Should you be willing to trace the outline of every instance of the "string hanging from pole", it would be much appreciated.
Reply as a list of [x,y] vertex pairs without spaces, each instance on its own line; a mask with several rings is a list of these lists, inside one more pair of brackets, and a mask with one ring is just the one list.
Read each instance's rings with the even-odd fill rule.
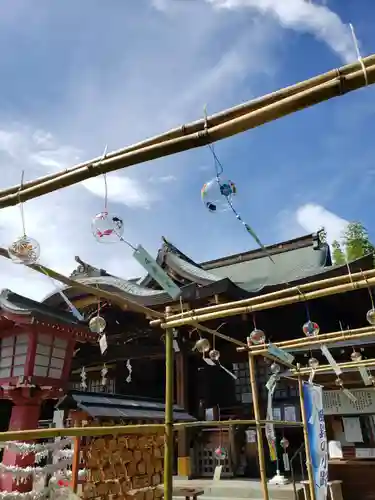
[[25,219],[23,203],[21,199],[21,193],[23,188],[24,178],[24,171],[22,169],[20,186],[18,192],[18,203],[20,210],[22,229],[22,236],[18,238],[8,246],[8,254],[13,263],[27,265],[34,264],[37,262],[40,256],[40,245],[38,241],[26,235],[26,230]]

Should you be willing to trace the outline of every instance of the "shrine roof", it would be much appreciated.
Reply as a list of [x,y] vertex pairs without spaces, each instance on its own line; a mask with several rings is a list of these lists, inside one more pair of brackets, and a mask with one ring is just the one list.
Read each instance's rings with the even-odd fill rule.
[[[109,418],[151,420],[164,420],[165,414],[165,404],[161,402],[150,399],[132,396],[127,396],[116,394],[76,391],[71,391],[57,402],[56,409],[81,410],[85,412],[93,418]],[[195,421],[196,419],[190,415],[180,406],[174,404],[173,409],[173,421]]]
[[59,323],[78,326],[82,328],[87,326],[85,322],[80,321],[72,314],[36,301],[18,294],[8,289],[3,289],[0,293],[0,308],[12,314],[24,316],[39,316],[47,317],[54,320]]
[[[225,294],[227,298],[234,300],[273,291],[288,284],[299,283],[346,273],[346,266],[332,266],[329,246],[323,242],[320,233],[315,233],[266,247],[273,260],[273,263],[262,249],[258,249],[198,264],[165,239],[156,259],[158,263],[179,286],[183,300],[192,301],[211,297],[216,294]],[[103,270],[97,270],[77,259],[81,264],[81,271],[73,274],[77,282],[93,286],[99,286],[109,291],[120,293],[125,298],[149,307],[162,306],[173,302],[169,295],[158,287],[149,276],[138,280],[128,280],[110,275]],[[60,295],[55,292],[44,299],[44,303],[56,307],[63,305]],[[78,299],[85,295],[73,287],[66,287],[63,292],[71,299]],[[368,269],[372,267],[366,256],[364,261],[359,259],[363,269]]]

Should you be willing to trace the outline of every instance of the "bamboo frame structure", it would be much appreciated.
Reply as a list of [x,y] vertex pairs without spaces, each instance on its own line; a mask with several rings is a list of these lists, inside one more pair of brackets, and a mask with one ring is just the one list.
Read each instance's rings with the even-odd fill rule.
[[0,197],[0,208],[13,206],[26,201],[105,173],[112,172],[127,167],[203,146],[235,135],[270,122],[295,112],[374,83],[375,79],[375,63],[364,68],[359,63],[348,73],[346,67],[336,71],[336,76],[315,86],[306,88],[306,82],[299,83],[301,90],[293,94],[293,87],[289,89],[286,97],[244,114],[215,125],[208,126],[208,119],[203,130],[138,148],[133,146],[131,151],[109,157],[105,156],[94,163],[90,162],[63,172],[57,177],[40,182],[36,181],[29,187],[11,188],[13,192]]
[[[324,334],[320,334],[317,336],[311,337],[308,346],[308,348],[318,346],[323,343],[328,344],[339,342],[375,337],[375,326],[370,326],[356,329],[340,331]],[[273,344],[277,347],[290,350],[307,347],[306,344],[306,337],[288,341],[277,342]],[[237,348],[238,353],[248,351],[264,355],[268,353],[268,348],[269,344],[265,343],[260,345],[249,346]]]
[[[349,284],[375,277],[375,269],[342,275],[302,284],[298,286],[290,286],[286,283],[286,288],[255,297],[223,303],[174,314],[169,316],[169,321],[173,321],[177,319],[188,318],[194,316],[236,308],[244,306],[254,306],[261,303],[277,299],[281,299],[294,294],[298,294],[302,297],[308,292],[321,290],[336,285]],[[161,326],[162,320],[151,320],[151,326]]]
[[[174,328],[222,318],[251,313],[262,310],[266,310],[293,304],[300,302],[304,302],[327,296],[343,293],[359,289],[367,288],[375,285],[375,277],[354,281],[350,281],[350,283],[324,288],[305,293],[301,293],[280,299],[267,301],[267,295],[260,297],[258,301],[252,305],[238,307],[234,307],[214,312],[205,313],[205,308],[202,308],[200,313],[196,314],[193,310],[191,316],[181,317],[178,319],[169,318],[159,325],[162,329],[169,328]],[[155,321],[151,321],[150,324],[155,326]]]

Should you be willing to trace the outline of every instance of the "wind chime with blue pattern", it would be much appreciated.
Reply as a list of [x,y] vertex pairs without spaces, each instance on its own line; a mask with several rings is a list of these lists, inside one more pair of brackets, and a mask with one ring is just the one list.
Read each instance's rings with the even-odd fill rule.
[[215,152],[213,145],[209,145],[209,148],[213,156],[216,175],[213,179],[204,184],[201,190],[201,197],[205,206],[210,213],[217,213],[231,210],[239,222],[243,225],[247,232],[265,252],[270,260],[274,263],[274,262],[268,251],[258,236],[249,224],[245,222],[233,203],[233,198],[237,193],[237,188],[234,182],[230,180],[221,178],[224,171],[223,167]]

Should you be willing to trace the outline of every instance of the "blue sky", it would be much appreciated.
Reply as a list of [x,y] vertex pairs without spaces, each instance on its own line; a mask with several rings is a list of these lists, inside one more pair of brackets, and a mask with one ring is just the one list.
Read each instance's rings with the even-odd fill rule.
[[[375,3],[371,0],[344,2],[336,0],[176,0],[100,1],[2,0],[0,7],[0,165],[1,169],[0,188],[20,182],[22,168],[28,180],[101,154],[107,144],[110,151],[203,116],[203,105],[212,113],[343,65],[356,57],[347,23],[353,23],[364,56],[375,52],[375,35],[371,22],[375,17]],[[371,220],[375,172],[372,127],[375,111],[374,88],[366,88],[216,144],[216,150],[228,177],[237,184],[236,207],[265,243],[273,243],[327,226],[331,239],[339,235],[347,220],[362,220],[375,240],[375,229]],[[200,201],[200,187],[214,176],[213,159],[206,147],[121,171],[108,177],[110,210],[125,220],[125,236],[133,243],[141,243],[152,253],[156,252],[163,234],[195,260],[205,260],[254,248],[254,243],[230,213],[209,214]],[[75,267],[74,255],[125,278],[143,274],[124,245],[102,246],[91,236],[91,218],[103,208],[104,181],[100,178],[32,201],[25,205],[26,232],[42,244],[41,262],[67,274]],[[51,287],[50,280],[7,262],[0,262],[1,286],[41,299]],[[22,232],[18,207],[0,212],[0,244],[7,245]]]

